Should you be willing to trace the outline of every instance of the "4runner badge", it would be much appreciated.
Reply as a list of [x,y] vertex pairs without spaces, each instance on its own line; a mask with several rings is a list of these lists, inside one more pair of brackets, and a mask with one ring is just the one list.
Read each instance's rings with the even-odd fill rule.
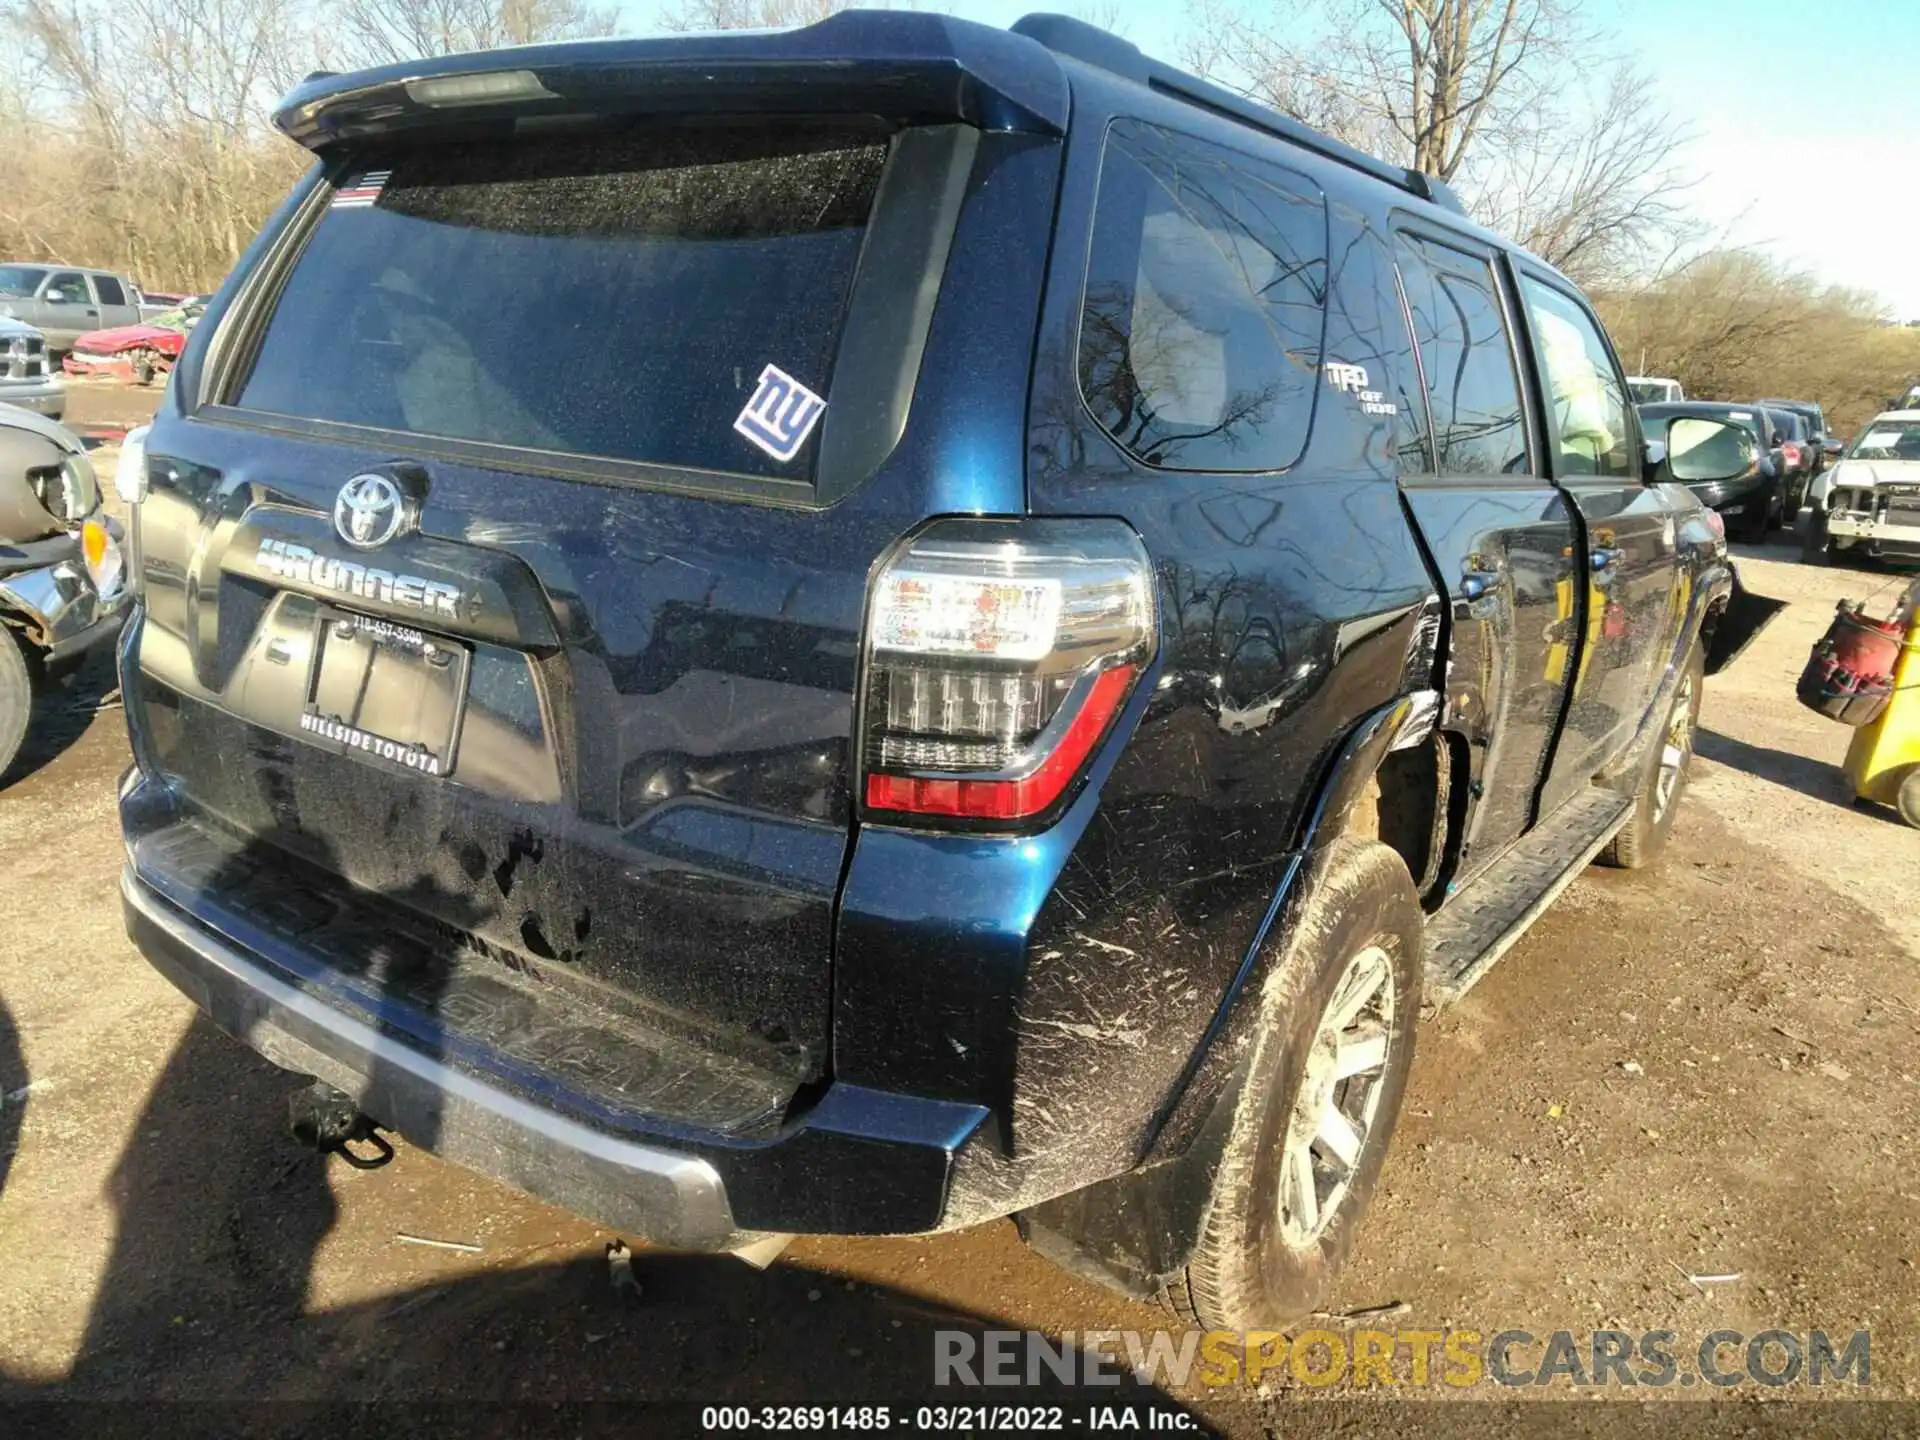
[[309,547],[274,537],[262,537],[258,542],[255,561],[265,574],[320,591],[330,591],[450,618],[478,609],[477,600],[454,585],[317,554]]
[[1328,384],[1336,389],[1357,395],[1364,414],[1389,416],[1397,414],[1397,406],[1392,402],[1386,401],[1380,391],[1370,388],[1369,372],[1362,366],[1331,360],[1323,365],[1323,374]]

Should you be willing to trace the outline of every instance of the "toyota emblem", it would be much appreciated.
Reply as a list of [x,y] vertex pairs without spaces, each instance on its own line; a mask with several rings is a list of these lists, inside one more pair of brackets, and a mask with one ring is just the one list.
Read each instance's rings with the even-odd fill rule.
[[334,509],[335,528],[344,541],[355,548],[369,549],[384,545],[398,534],[405,517],[405,503],[400,487],[391,479],[381,474],[368,473],[354,476],[341,488]]

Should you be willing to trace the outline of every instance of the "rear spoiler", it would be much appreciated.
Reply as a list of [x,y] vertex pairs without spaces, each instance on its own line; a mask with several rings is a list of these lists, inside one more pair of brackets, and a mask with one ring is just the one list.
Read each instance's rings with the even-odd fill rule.
[[407,62],[343,75],[314,74],[288,94],[273,116],[278,129],[316,152],[343,141],[417,128],[601,114],[872,114],[912,123],[961,122],[986,129],[1063,135],[1069,115],[1069,84],[1053,52],[1027,36],[934,14],[846,11],[803,29],[538,45]]

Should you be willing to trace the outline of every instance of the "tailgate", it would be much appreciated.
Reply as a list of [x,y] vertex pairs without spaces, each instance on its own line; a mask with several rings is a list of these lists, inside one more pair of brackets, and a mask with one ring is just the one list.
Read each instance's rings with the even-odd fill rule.
[[[409,962],[408,994],[470,1037],[498,1034],[497,997],[511,990],[519,1057],[563,1070],[622,1029],[739,1062],[792,1094],[827,1073],[832,909],[852,829],[850,756],[861,627],[869,568],[937,502],[906,413],[966,193],[997,139],[959,125],[906,126],[868,119],[631,126],[488,143],[413,135],[328,154],[326,180],[297,211],[298,259],[216,342],[236,355],[196,412],[156,424],[139,526],[145,605],[128,705],[143,768],[162,777],[199,838],[134,854],[157,872],[168,853],[228,853],[239,894],[289,889],[330,910],[297,935],[380,933],[390,922],[441,958]],[[366,978],[385,973],[363,943],[303,942],[304,957]],[[1012,392],[1023,406],[1032,306],[1002,326]],[[222,885],[155,873],[153,885],[180,904]],[[1018,508],[1018,464],[997,491],[973,481],[975,501]],[[1034,215],[1029,267],[1038,276],[1048,217]],[[209,906],[206,924],[256,927],[227,907]],[[758,1080],[742,1115],[777,1115]],[[201,336],[175,384],[196,384]],[[475,988],[476,964],[511,983]]]

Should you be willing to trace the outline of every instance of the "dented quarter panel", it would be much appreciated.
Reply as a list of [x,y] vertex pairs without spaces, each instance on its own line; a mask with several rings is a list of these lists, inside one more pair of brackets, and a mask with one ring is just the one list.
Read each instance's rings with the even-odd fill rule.
[[[1307,452],[1291,473],[1223,476],[1153,472],[1130,461],[1093,425],[1077,395],[1075,356],[1084,250],[1057,245],[1029,412],[1029,502],[1036,513],[1122,516],[1144,537],[1160,574],[1161,655],[1122,727],[1126,748],[1097,766],[1087,791],[1055,829],[1025,842],[863,832],[843,895],[836,991],[835,1064],[856,1064],[869,1082],[987,1104],[996,1120],[959,1156],[947,1225],[1030,1205],[1190,1144],[1231,1068],[1199,1063],[1220,1035],[1257,938],[1300,851],[1303,824],[1334,755],[1370,713],[1429,683],[1434,661],[1433,589],[1400,507],[1390,455],[1392,419],[1363,414],[1356,397],[1322,386]],[[1062,236],[1085,236],[1089,223],[1104,81],[1076,73],[1077,121],[1058,223]],[[1325,357],[1386,372],[1379,317],[1334,307],[1328,317]],[[1359,217],[1333,202],[1333,265],[1372,263],[1349,231]],[[1210,122],[1185,112],[1179,127],[1206,136]],[[1346,276],[1342,281],[1370,300],[1372,277]]]

